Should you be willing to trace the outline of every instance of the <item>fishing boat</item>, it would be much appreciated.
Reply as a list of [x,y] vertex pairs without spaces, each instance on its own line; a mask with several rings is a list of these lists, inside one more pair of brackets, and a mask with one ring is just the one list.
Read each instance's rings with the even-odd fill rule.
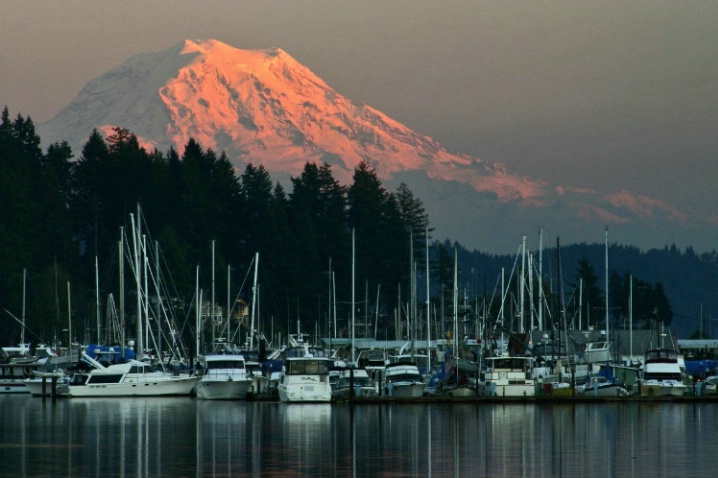
[[196,384],[196,395],[198,399],[219,400],[242,400],[246,398],[254,383],[251,373],[247,370],[244,356],[237,354],[211,354],[204,357],[202,372]]
[[183,375],[168,373],[158,369],[144,362],[133,359],[128,360],[122,363],[116,363],[106,366],[91,357],[86,353],[82,354],[82,363],[89,365],[91,369],[85,374],[78,374],[63,391],[69,397],[100,397],[189,395],[198,380],[197,376]]
[[683,382],[682,372],[680,366],[677,352],[673,350],[664,348],[662,349],[649,349],[645,354],[642,376],[639,380],[640,395],[644,397],[671,396],[683,396],[686,392],[687,387]]
[[385,395],[396,398],[414,398],[423,396],[425,387],[425,383],[420,371],[416,364],[405,362],[387,364],[385,371],[384,385]]
[[345,399],[353,397],[376,397],[378,393],[376,384],[365,369],[352,369],[351,368],[342,371],[336,385],[333,390],[333,397],[337,399]]
[[511,356],[507,354],[485,358],[486,368],[482,374],[482,379],[479,384],[479,395],[489,397],[530,397],[535,395],[536,386],[532,377],[533,356]]
[[311,349],[305,342],[302,346],[285,348],[281,374],[277,388],[280,401],[285,403],[318,402],[330,402],[332,398],[332,391],[329,381],[329,370],[331,360],[323,349],[312,347]]

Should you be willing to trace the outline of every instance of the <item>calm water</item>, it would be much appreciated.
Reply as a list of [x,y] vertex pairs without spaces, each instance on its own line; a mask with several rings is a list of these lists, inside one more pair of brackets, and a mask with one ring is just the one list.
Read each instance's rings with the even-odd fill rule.
[[27,396],[0,396],[0,476],[96,477],[366,477],[638,477],[715,476],[718,469],[718,420],[716,404],[626,404],[526,405],[466,404],[298,405],[294,404],[197,401],[191,398],[61,399],[55,401]]

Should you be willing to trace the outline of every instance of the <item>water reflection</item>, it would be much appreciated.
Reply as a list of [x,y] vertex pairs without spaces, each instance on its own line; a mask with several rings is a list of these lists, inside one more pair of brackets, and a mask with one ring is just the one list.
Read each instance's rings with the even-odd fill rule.
[[470,404],[436,405],[391,404],[351,406],[344,404],[295,404],[197,401],[190,398],[69,399],[63,400],[0,396],[0,462],[5,476],[100,476],[275,477],[326,476],[456,477],[469,476],[516,477],[592,476],[620,477],[704,475],[718,465],[714,449],[715,404],[629,403],[563,405],[503,404]]

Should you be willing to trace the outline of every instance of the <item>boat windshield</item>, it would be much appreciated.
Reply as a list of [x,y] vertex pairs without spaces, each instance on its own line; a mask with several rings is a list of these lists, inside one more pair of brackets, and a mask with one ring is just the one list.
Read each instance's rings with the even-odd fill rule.
[[[374,384],[370,378],[366,377],[354,377],[354,386],[362,387],[373,386]],[[343,377],[339,379],[337,384],[337,388],[345,388],[351,386],[351,381],[349,377]]]
[[400,382],[421,382],[421,376],[417,374],[398,374],[387,377],[386,381],[390,383],[395,382],[393,383]]
[[645,359],[646,361],[677,360],[677,354],[675,351],[667,349],[656,349],[654,350],[650,350],[646,352]]
[[291,360],[287,361],[287,374],[293,375],[302,374],[321,374],[325,375],[329,373],[328,366],[328,362],[325,360],[301,359],[303,360]]
[[648,372],[644,373],[644,380],[671,380],[682,381],[682,376],[680,372],[676,373],[666,372],[659,372],[651,373]]
[[327,353],[324,349],[316,347],[307,347],[306,349],[303,347],[293,347],[285,350],[285,357],[304,357],[308,356],[315,357],[328,357]]
[[501,358],[495,359],[489,361],[488,365],[495,370],[498,369],[525,370],[529,362],[526,359],[510,357],[505,358]]
[[207,361],[207,370],[218,369],[245,369],[245,365],[244,361],[234,360],[224,360],[220,361]]

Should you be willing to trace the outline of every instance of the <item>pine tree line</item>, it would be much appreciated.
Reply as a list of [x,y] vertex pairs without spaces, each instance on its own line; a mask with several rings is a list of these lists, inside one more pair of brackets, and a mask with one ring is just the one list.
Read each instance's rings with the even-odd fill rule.
[[[239,292],[248,301],[252,292],[246,278],[256,252],[260,257],[259,276],[262,316],[283,334],[295,332],[298,320],[304,332],[328,334],[329,297],[336,292],[337,318],[346,325],[350,313],[353,230],[356,249],[356,292],[358,317],[375,316],[378,307],[380,337],[394,338],[397,309],[407,310],[412,262],[420,272],[424,269],[428,217],[420,201],[404,183],[391,193],[384,186],[366,161],[355,167],[351,185],[340,185],[328,164],[307,163],[299,177],[291,178],[291,193],[273,181],[264,167],[250,164],[238,175],[225,154],[205,149],[191,138],[181,153],[172,148],[165,153],[145,150],[132,132],[117,127],[106,139],[95,129],[76,159],[67,142],[52,143],[43,154],[32,120],[18,115],[13,121],[5,107],[0,124],[0,306],[0,329],[3,345],[19,341],[19,326],[6,311],[19,318],[22,308],[23,271],[27,269],[26,317],[33,341],[51,341],[66,325],[70,302],[76,329],[93,330],[96,306],[96,259],[100,265],[100,297],[104,307],[108,294],[118,292],[118,245],[121,229],[128,232],[140,206],[144,231],[161,249],[162,262],[171,275],[174,296],[185,318],[191,314],[197,270],[206,301],[214,265],[218,304],[225,304],[229,281],[232,298]],[[430,245],[431,293],[433,302],[449,307],[452,301],[446,294],[453,289],[453,248],[458,248],[459,281],[476,312],[496,294],[494,281],[515,258],[465,250],[459,243],[432,241]],[[581,245],[563,249],[577,267],[564,273],[568,292],[582,279],[584,294],[582,317],[603,316],[603,285],[594,270],[601,270],[602,247]],[[616,322],[625,323],[629,261],[650,260],[653,268],[667,261],[656,260],[655,254],[676,258],[673,271],[684,258],[675,250],[640,252],[634,248],[613,246],[611,254],[619,255],[620,272],[611,271],[611,306]],[[653,328],[657,321],[670,325],[673,313],[660,277],[647,273],[652,283],[634,276],[634,312],[639,318],[635,324]],[[548,271],[542,285],[550,301],[557,303],[555,287]],[[688,259],[707,263],[688,250]],[[70,301],[66,295],[66,284],[72,284]]]
[[[404,183],[394,192],[387,191],[369,164],[361,163],[355,169],[351,186],[339,185],[328,164],[307,163],[300,176],[291,179],[292,191],[288,193],[262,166],[247,165],[238,176],[225,154],[204,148],[191,138],[181,154],[172,148],[165,153],[143,149],[132,132],[117,127],[106,139],[96,130],[91,133],[76,161],[67,143],[52,144],[44,154],[31,119],[19,116],[12,121],[5,107],[0,134],[0,199],[5,206],[1,209],[0,303],[19,317],[23,270],[28,269],[27,325],[44,340],[49,340],[67,322],[65,283],[72,282],[72,319],[92,329],[95,319],[95,260],[101,264],[101,296],[118,291],[117,254],[120,231],[130,232],[130,219],[141,209],[143,228],[151,241],[157,241],[181,303],[192,303],[197,266],[205,300],[210,290],[210,272],[214,268],[218,304],[225,304],[227,282],[238,288],[256,253],[260,255],[259,280],[262,296],[262,316],[275,318],[277,329],[294,332],[299,319],[305,332],[314,332],[319,322],[326,334],[331,266],[338,309],[341,318],[349,315],[352,262],[352,229],[356,239],[356,282],[360,288],[371,288],[371,298],[381,283],[380,311],[383,316],[391,316],[400,298],[398,291],[409,287],[411,239],[418,258],[423,256],[428,219],[421,202]],[[4,336],[18,329],[17,324],[2,320]],[[242,294],[248,299],[252,289],[245,284]],[[358,305],[363,315],[373,302]]]

